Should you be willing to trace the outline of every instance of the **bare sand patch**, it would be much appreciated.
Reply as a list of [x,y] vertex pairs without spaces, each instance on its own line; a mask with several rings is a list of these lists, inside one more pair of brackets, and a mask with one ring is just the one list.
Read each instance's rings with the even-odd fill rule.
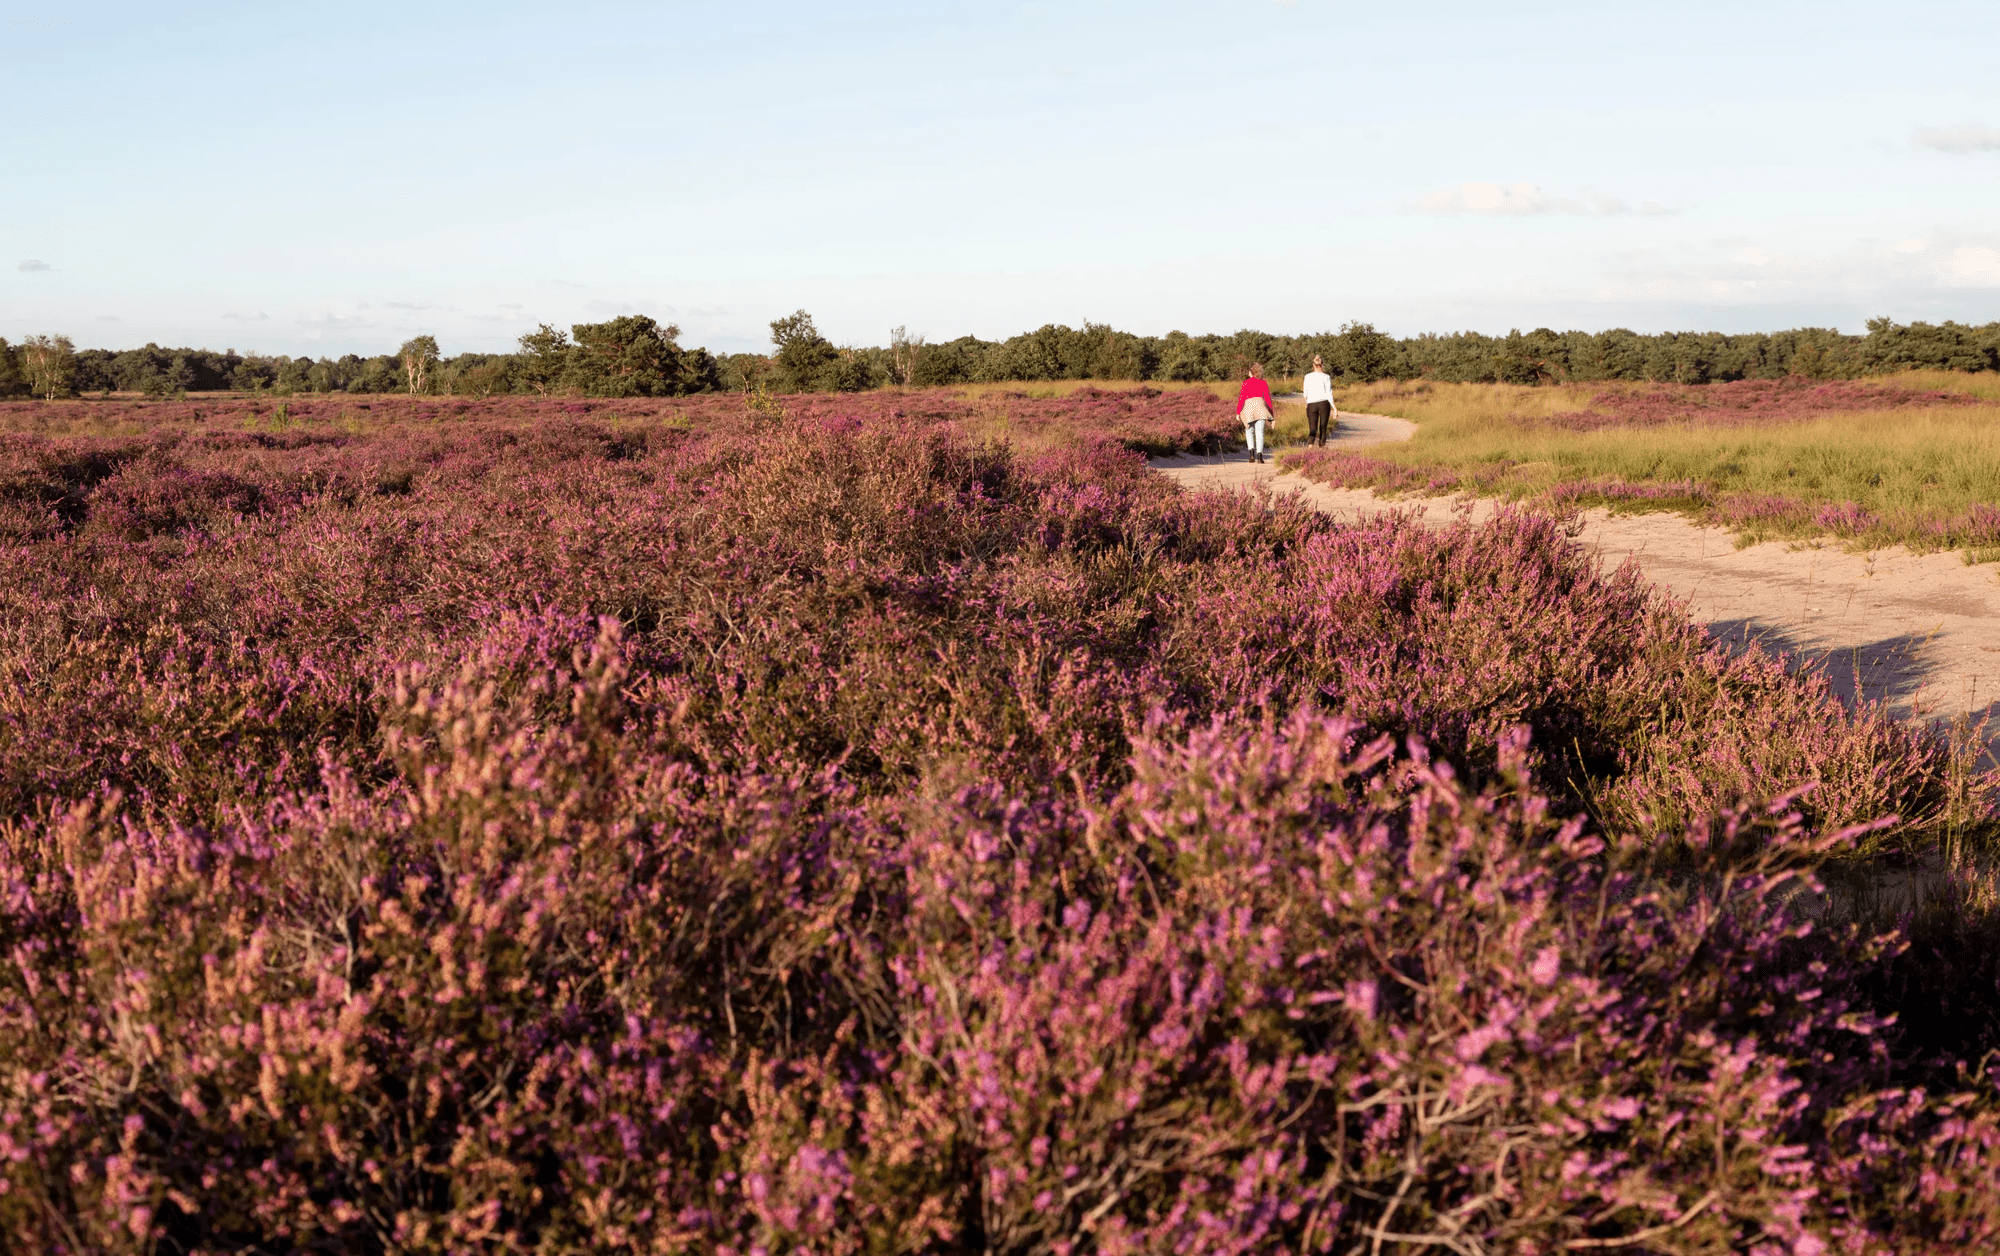
[[[1899,546],[1870,553],[1847,553],[1832,541],[1813,546],[1774,541],[1737,549],[1732,534],[1665,513],[1637,515],[1584,511],[1580,539],[1608,569],[1628,560],[1687,606],[1690,617],[1722,643],[1739,646],[1753,641],[1802,665],[1821,667],[1846,701],[1881,701],[1895,716],[1937,719],[2000,716],[2000,566],[1966,566],[1957,553],[1916,555]],[[1153,460],[1154,468],[1189,488],[1294,494],[1317,509],[1352,519],[1387,511],[1411,512],[1436,525],[1466,516],[1476,523],[1491,517],[1500,504],[1492,499],[1412,498],[1385,501],[1370,490],[1332,488],[1251,460],[1240,449],[1216,458],[1192,456]],[[1408,439],[1415,425],[1386,416],[1342,413],[1336,444],[1356,446]],[[2000,751],[2000,729],[1988,728],[1989,761]]]

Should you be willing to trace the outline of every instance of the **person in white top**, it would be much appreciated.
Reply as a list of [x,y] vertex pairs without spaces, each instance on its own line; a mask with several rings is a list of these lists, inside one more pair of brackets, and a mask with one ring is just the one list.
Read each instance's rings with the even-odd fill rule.
[[1309,430],[1308,444],[1323,445],[1334,435],[1336,422],[1331,377],[1324,371],[1321,356],[1315,355],[1312,360],[1312,371],[1304,376],[1303,389]]

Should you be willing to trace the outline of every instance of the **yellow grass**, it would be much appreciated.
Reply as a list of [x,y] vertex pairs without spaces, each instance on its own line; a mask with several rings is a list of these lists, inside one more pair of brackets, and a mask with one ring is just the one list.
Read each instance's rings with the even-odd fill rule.
[[1004,381],[955,385],[949,390],[974,399],[997,394],[1018,394],[1033,398],[1049,398],[1066,396],[1080,390],[1093,389],[1112,391],[1148,388],[1162,391],[1195,390],[1205,389],[1217,396],[1231,401],[1235,399],[1238,383],[1233,381],[1221,383],[1190,383],[1163,381],[1115,380],[1084,379],[1053,381]]
[[[974,400],[986,400],[998,407],[991,414],[962,422],[961,426],[977,438],[1006,439],[1022,449],[1038,449],[1061,442],[1053,437],[1045,439],[1011,424],[1003,406],[1008,395],[1022,395],[1037,399],[1066,396],[1083,389],[1120,390],[1146,388],[1161,390],[1206,390],[1223,403],[1234,405],[1242,381],[1194,382],[1119,380],[1071,380],[1067,381],[1004,381],[953,386],[952,391]],[[1303,442],[1307,431],[1303,401],[1277,401],[1274,425],[1267,435],[1267,447],[1277,449]],[[1291,379],[1273,378],[1269,382],[1275,394],[1300,391],[1303,381],[1295,376]]]
[[[1659,427],[1568,431],[1535,422],[1555,413],[1584,409],[1595,394],[1619,385],[1522,386],[1392,382],[1349,388],[1339,394],[1341,409],[1391,414],[1419,424],[1409,444],[1371,447],[1370,456],[1411,466],[1451,468],[1478,481],[1479,491],[1509,498],[1532,497],[1564,482],[1618,480],[1632,483],[1694,481],[1718,497],[1748,493],[1777,494],[1812,505],[1854,502],[1881,517],[1882,526],[1852,540],[1867,547],[1899,540],[1920,544],[1926,524],[1960,516],[1974,503],[2000,503],[2000,378],[1943,372],[1908,372],[1875,382],[1964,393],[1981,398],[1983,405],[1849,412],[1754,428]],[[1669,508],[1674,504],[1625,503],[1624,509]],[[1791,527],[1770,535],[1808,535],[1810,527]],[[1684,501],[1679,508],[1699,515],[1705,508]],[[1980,561],[1991,551],[1968,551],[1968,561]]]

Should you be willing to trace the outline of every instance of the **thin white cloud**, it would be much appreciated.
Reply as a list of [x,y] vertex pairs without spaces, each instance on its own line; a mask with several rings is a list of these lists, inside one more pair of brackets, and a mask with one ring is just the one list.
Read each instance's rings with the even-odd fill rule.
[[24,273],[48,271],[53,268],[46,262],[39,259],[25,259],[17,263],[17,270]]
[[1529,216],[1546,214],[1617,215],[1635,212],[1648,215],[1669,214],[1676,211],[1655,201],[1644,201],[1635,209],[1620,199],[1587,192],[1575,197],[1550,195],[1534,183],[1522,181],[1509,184],[1474,181],[1423,196],[1416,207],[1423,212],[1448,215]]
[[592,313],[616,315],[635,314],[653,314],[669,318],[677,316],[677,310],[669,305],[656,305],[650,302],[617,302],[598,299],[586,301],[583,308]]
[[268,321],[268,315],[260,310],[253,314],[248,314],[233,312],[224,312],[219,317],[228,321],[249,322]]
[[2000,288],[2000,247],[1966,244],[1952,248],[1940,267],[1940,279],[1947,287]]
[[379,326],[369,318],[328,311],[318,313],[302,315],[293,320],[297,326],[309,329],[314,339],[327,332],[348,332],[373,328]]
[[1964,123],[1955,126],[1923,128],[1916,130],[1913,137],[1918,146],[1946,153],[1966,153],[1990,151],[2000,151],[2000,129],[1974,123]]
[[1920,298],[1946,297],[1954,303],[1963,302],[1965,292],[2000,292],[2000,234],[1937,233],[1893,241],[1867,241],[1829,254],[1787,250],[1780,244],[1733,240],[1676,252],[1648,250],[1627,256],[1624,265],[1605,275],[1599,299],[1734,304],[1768,302],[1832,305],[1875,304],[1882,308]]

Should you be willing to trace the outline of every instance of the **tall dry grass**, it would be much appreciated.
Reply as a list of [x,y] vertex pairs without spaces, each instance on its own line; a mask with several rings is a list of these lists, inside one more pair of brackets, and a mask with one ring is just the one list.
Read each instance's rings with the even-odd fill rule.
[[[1123,391],[1146,389],[1162,392],[1209,392],[1220,400],[1235,400],[1237,382],[1202,382],[1078,379],[1073,380],[1019,381],[996,381],[955,385],[943,391],[973,400],[1019,396],[1038,400],[1069,397],[1080,391]],[[892,388],[878,391],[923,393],[937,390]]]
[[1513,499],[1557,497],[1575,504],[1603,504],[1626,510],[1676,510],[1736,528],[1744,541],[1831,534],[1858,548],[1903,543],[1917,549],[1964,548],[1969,561],[2000,557],[1979,510],[2000,501],[2000,380],[1943,372],[1911,372],[1867,381],[1877,389],[1955,394],[1955,404],[1903,405],[1767,416],[1748,421],[1691,403],[1683,420],[1578,424],[1578,413],[1617,411],[1655,386],[1588,384],[1545,386],[1386,382],[1345,389],[1339,398],[1342,409],[1395,414],[1420,425],[1409,444],[1372,448],[1371,461],[1430,474],[1398,485],[1399,476],[1349,467],[1345,477],[1400,489],[1467,491]]

